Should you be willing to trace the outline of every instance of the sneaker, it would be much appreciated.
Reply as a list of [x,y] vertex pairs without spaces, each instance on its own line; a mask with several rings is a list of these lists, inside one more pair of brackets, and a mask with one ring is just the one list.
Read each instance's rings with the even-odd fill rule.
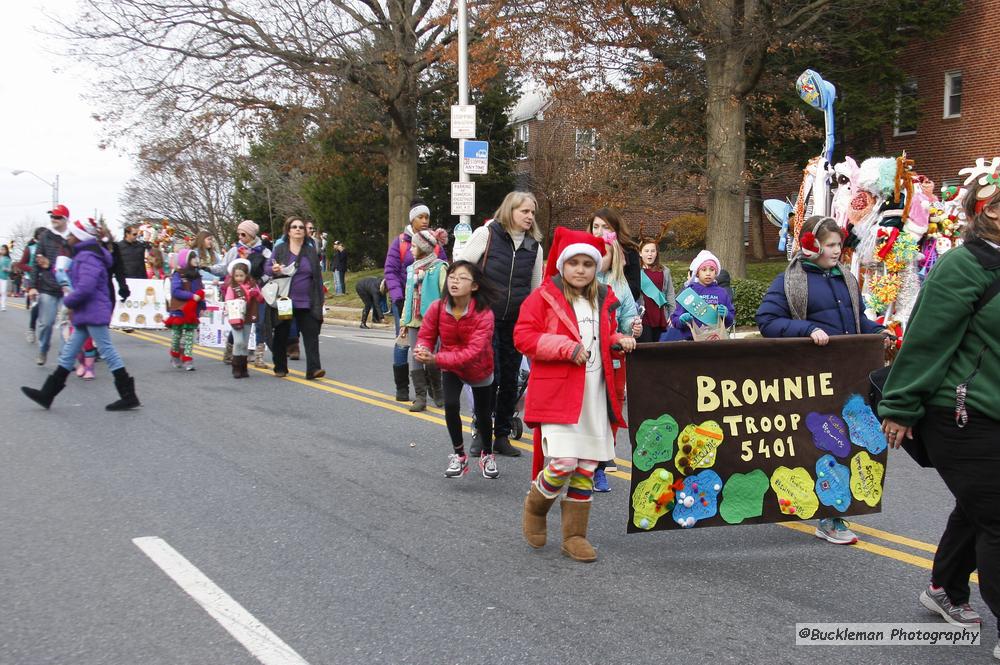
[[36,358],[36,363],[39,367],[45,365],[47,358],[47,354],[41,351]]
[[1000,660],[1000,642],[999,640],[993,651],[993,657],[998,660]]
[[36,343],[36,335],[35,330],[29,328],[26,332],[25,336],[27,343],[32,344]]
[[824,539],[834,544],[845,545],[855,544],[858,540],[857,536],[848,527],[846,521],[841,518],[825,518],[820,520],[815,533],[816,537]]
[[197,369],[194,365],[193,361],[187,361],[183,362],[183,367],[184,371],[194,371]]
[[615,472],[619,470],[616,462],[612,461],[609,461],[604,468],[605,472]]
[[500,474],[496,462],[495,455],[491,454],[482,454],[479,459],[479,464],[483,478],[494,479],[498,478]]
[[593,492],[606,493],[611,491],[611,489],[604,469],[599,468],[595,470],[593,480]]
[[951,624],[959,626],[982,624],[982,618],[968,603],[954,604],[948,597],[944,589],[930,587],[921,592],[919,599],[921,604],[930,611],[935,612]]
[[175,357],[171,357],[171,366],[176,369],[181,369],[183,366],[181,361],[180,358]]
[[449,463],[444,473],[445,477],[451,478],[465,475],[468,471],[468,456],[464,455],[459,455],[454,453],[449,455]]

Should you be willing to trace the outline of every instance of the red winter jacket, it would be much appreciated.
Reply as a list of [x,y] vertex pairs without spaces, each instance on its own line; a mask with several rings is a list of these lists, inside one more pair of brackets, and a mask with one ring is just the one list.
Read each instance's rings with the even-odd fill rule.
[[[525,401],[525,422],[535,430],[534,444],[533,477],[542,469],[542,456],[539,424],[574,424],[578,422],[582,408],[586,371],[585,366],[573,363],[572,358],[581,341],[575,312],[562,293],[561,277],[557,275],[546,281],[528,296],[522,305],[514,333],[514,346],[532,361]],[[616,310],[619,303],[612,290],[604,285],[599,285],[598,308],[600,315],[600,348],[606,385],[608,414],[613,426],[625,423],[616,394],[612,358],[622,358],[622,353],[612,351],[610,347],[625,336],[617,332]]]
[[474,302],[470,302],[469,311],[457,320],[447,309],[446,301],[438,300],[433,302],[424,316],[418,335],[418,344],[433,350],[438,338],[442,341],[440,349],[436,354],[436,363],[439,368],[454,373],[465,382],[474,383],[484,380],[492,374],[494,368],[493,361],[492,339],[494,330],[494,317],[491,307],[477,312]]

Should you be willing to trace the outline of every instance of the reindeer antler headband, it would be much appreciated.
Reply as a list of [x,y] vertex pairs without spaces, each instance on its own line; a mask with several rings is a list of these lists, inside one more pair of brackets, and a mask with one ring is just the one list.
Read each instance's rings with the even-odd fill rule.
[[959,175],[968,175],[963,186],[970,187],[975,187],[975,194],[977,201],[975,208],[976,215],[980,213],[990,199],[1000,191],[1000,157],[994,157],[988,166],[983,158],[977,158],[975,166],[961,169]]

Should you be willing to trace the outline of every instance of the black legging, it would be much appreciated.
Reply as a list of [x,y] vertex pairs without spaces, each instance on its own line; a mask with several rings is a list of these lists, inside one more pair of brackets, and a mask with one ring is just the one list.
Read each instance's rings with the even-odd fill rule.
[[950,516],[936,552],[932,572],[932,584],[943,587],[952,603],[967,603],[970,595],[969,578],[974,569],[979,569],[981,595],[995,617],[1000,618],[1000,487],[996,480],[1000,473],[1000,422],[969,410],[969,423],[960,430],[955,423],[954,409],[929,405],[919,425],[919,435],[925,441],[929,457],[946,485],[956,499],[956,505]]
[[[293,316],[303,340],[306,356],[306,369],[309,376],[321,368],[318,337],[322,323],[313,317],[310,308],[293,308]],[[287,372],[287,346],[292,323],[292,319],[283,321],[277,322],[273,329],[272,340],[272,356],[275,372]]]
[[[447,427],[455,453],[464,454],[463,431],[460,413],[461,406],[460,402],[461,394],[464,383],[458,376],[448,371],[441,371],[441,378],[445,404],[444,408]],[[493,442],[490,424],[490,396],[492,389],[492,384],[483,386],[471,388],[474,402],[474,426],[477,430],[481,441],[483,454],[493,454]]]

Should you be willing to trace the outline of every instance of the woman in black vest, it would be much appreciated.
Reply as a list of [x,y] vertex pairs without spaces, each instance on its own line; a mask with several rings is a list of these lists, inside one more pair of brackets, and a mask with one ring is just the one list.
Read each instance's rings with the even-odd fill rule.
[[[500,455],[520,456],[519,450],[510,444],[511,421],[517,402],[517,384],[522,357],[513,344],[513,332],[519,313],[521,304],[532,290],[540,285],[543,272],[543,254],[540,244],[541,237],[535,221],[536,199],[531,193],[515,191],[506,196],[491,221],[476,230],[456,258],[478,264],[486,276],[499,290],[500,296],[493,306],[495,321],[493,342],[494,356],[494,452]],[[481,443],[476,438],[470,450],[471,455],[479,455]]]

